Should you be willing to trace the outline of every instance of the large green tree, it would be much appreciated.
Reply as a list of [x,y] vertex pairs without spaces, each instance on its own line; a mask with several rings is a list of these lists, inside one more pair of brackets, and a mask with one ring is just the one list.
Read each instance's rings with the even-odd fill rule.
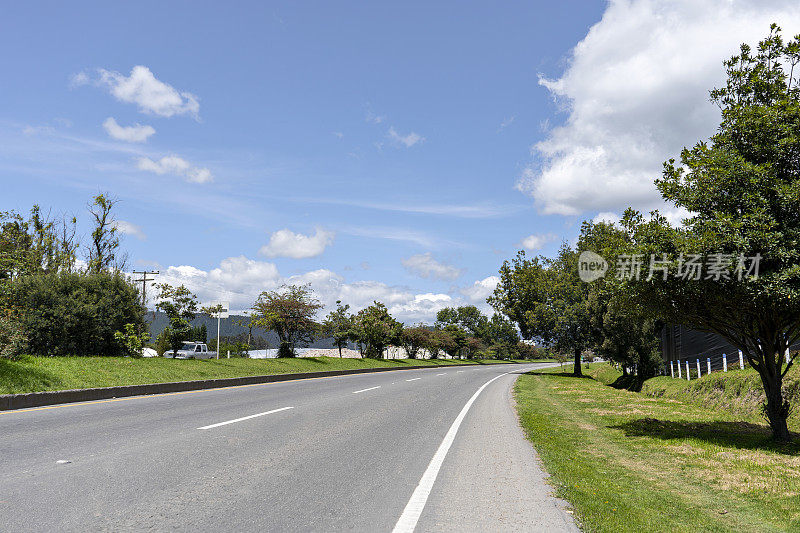
[[253,306],[253,323],[256,327],[275,331],[280,339],[279,357],[292,357],[296,355],[295,349],[298,344],[306,344],[312,341],[319,328],[316,318],[317,313],[323,306],[313,295],[310,285],[283,285],[278,290],[262,292]]
[[500,282],[488,302],[498,311],[506,315],[517,325],[524,338],[538,340],[556,350],[572,353],[574,357],[574,375],[581,376],[581,355],[583,351],[593,346],[595,332],[591,324],[591,316],[587,305],[589,284],[581,281],[578,275],[578,253],[566,244],[562,245],[556,258],[536,257],[530,259],[521,250],[513,260],[504,262],[500,270]]
[[386,347],[395,343],[400,343],[402,331],[402,324],[393,318],[389,313],[385,305],[376,301],[370,306],[358,312],[355,318],[355,329],[357,340],[366,347],[364,353],[365,357],[381,358]]
[[[670,321],[719,334],[741,349],[751,366],[759,373],[766,397],[765,413],[776,440],[790,440],[787,423],[790,407],[783,390],[783,379],[794,361],[786,359],[787,348],[800,340],[800,89],[797,77],[800,60],[800,36],[785,44],[776,25],[755,50],[743,44],[739,53],[724,63],[727,74],[726,86],[711,91],[711,99],[721,109],[721,123],[715,136],[681,152],[680,163],[669,159],[657,184],[664,199],[691,213],[680,228],[670,227],[658,213],[647,219],[636,212],[628,212],[623,222],[639,255],[665,259],[670,275],[647,276],[630,282],[639,292],[639,298]],[[704,267],[699,275],[694,267],[700,262]]]

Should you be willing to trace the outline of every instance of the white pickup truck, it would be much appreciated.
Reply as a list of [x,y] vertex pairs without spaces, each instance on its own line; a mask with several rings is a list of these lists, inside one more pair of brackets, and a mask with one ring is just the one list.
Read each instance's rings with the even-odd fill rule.
[[164,352],[163,356],[169,358],[187,359],[191,358],[198,359],[209,359],[216,358],[216,352],[209,351],[206,343],[186,341],[175,355],[172,350]]

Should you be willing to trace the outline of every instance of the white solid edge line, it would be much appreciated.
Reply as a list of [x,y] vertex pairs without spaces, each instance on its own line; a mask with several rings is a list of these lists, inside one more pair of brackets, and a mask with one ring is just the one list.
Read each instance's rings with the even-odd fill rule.
[[405,380],[406,381],[408,382],[418,380],[422,378],[417,377],[419,378],[413,378]]
[[352,392],[354,393],[352,394],[356,394],[368,391],[377,389],[381,387],[382,386],[377,386],[369,388],[368,388]]
[[294,408],[290,406],[291,407],[285,407],[265,412],[247,416],[240,418],[210,425],[197,428],[199,430],[205,430],[214,428],[238,422],[262,416],[275,413]]
[[429,496],[444,460],[455,438],[457,431],[470,408],[482,391],[491,383],[497,379],[510,373],[508,372],[491,379],[479,388],[467,402],[451,426],[429,464],[421,479],[394,528],[392,533],[413,533]]

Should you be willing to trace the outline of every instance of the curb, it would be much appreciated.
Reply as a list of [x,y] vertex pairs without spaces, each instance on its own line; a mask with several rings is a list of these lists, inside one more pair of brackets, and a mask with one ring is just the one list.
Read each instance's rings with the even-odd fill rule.
[[108,387],[0,395],[0,411],[12,410],[60,404],[127,397],[230,387],[313,378],[391,371],[460,366],[483,366],[507,363],[485,363],[481,365],[419,365],[399,367],[387,367],[279,374],[216,379]]

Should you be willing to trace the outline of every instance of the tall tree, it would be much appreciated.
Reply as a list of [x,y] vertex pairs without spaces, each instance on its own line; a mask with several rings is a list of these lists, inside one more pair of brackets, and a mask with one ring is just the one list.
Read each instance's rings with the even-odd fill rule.
[[[787,423],[790,407],[783,390],[783,379],[795,360],[785,361],[787,348],[800,340],[800,156],[800,90],[797,77],[800,60],[800,35],[785,45],[778,26],[772,25],[769,34],[754,51],[745,43],[738,54],[724,63],[727,75],[726,86],[711,91],[711,100],[720,108],[723,118],[715,136],[681,152],[680,165],[671,159],[665,163],[662,177],[655,182],[664,198],[691,213],[680,228],[670,227],[658,213],[647,220],[638,213],[628,211],[623,221],[638,254],[660,258],[664,253],[669,273],[631,281],[640,298],[669,321],[716,333],[741,349],[751,366],[759,373],[766,397],[765,413],[776,440],[790,440]],[[698,277],[690,266],[699,263],[706,268]]]
[[342,305],[341,301],[337,300],[336,304],[337,306],[335,310],[330,312],[322,322],[322,329],[325,335],[330,336],[333,340],[338,349],[340,358],[342,357],[342,349],[347,346],[347,342],[354,336],[354,322],[353,315],[348,312],[350,305]]
[[175,287],[165,283],[153,285],[158,291],[156,307],[166,314],[170,322],[168,340],[174,356],[191,334],[193,330],[189,322],[195,318],[198,309],[197,297],[183,285]]
[[115,198],[111,197],[106,194],[100,194],[94,198],[88,209],[93,219],[93,230],[91,234],[91,241],[88,252],[89,271],[94,273],[108,269],[123,270],[127,259],[119,253],[120,242],[118,225],[112,213],[114,206],[120,201]]
[[280,340],[279,357],[292,357],[296,355],[295,349],[298,343],[308,343],[312,341],[318,327],[315,317],[317,313],[323,306],[314,298],[310,285],[284,285],[275,291],[266,291],[262,292],[253,306],[253,322],[255,326],[268,330],[275,330]]
[[500,269],[500,281],[489,301],[497,311],[506,315],[516,324],[525,339],[536,339],[557,350],[568,351],[574,355],[574,375],[581,376],[581,353],[592,346],[594,338],[587,301],[589,286],[578,278],[577,252],[563,243],[556,258],[536,257],[528,260],[523,250],[510,262],[506,261]]

